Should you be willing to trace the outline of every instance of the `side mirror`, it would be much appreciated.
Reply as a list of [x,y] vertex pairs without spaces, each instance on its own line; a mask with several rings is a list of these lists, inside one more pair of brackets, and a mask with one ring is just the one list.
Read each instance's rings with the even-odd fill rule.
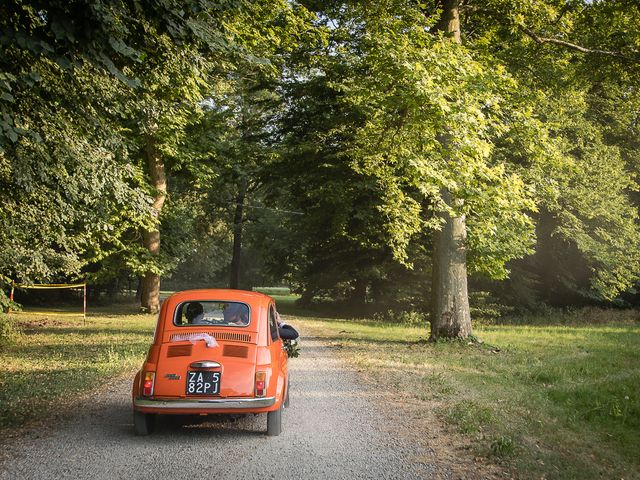
[[299,336],[298,332],[292,327],[289,325],[283,325],[279,327],[278,326],[279,335],[282,340],[294,340],[298,338]]

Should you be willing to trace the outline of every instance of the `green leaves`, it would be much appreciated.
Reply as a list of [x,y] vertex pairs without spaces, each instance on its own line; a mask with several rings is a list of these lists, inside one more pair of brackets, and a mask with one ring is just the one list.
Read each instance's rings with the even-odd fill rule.
[[[148,271],[165,274],[203,252],[222,266],[228,259],[232,204],[242,183],[256,204],[304,215],[248,215],[250,250],[259,252],[279,278],[293,279],[318,294],[378,295],[414,274],[421,290],[429,270],[429,234],[440,227],[439,215],[445,210],[466,217],[469,271],[504,280],[512,269],[532,276],[595,297],[610,299],[634,285],[640,266],[636,191],[640,149],[638,71],[633,61],[638,49],[637,19],[616,2],[575,3],[492,1],[463,11],[463,46],[433,33],[438,14],[432,5],[390,1],[373,4],[266,1],[114,2],[86,0],[77,2],[51,1],[42,5],[5,1],[0,20],[0,239],[8,247],[0,256],[0,271],[32,280],[90,272],[95,280]],[[157,219],[149,209],[154,193],[145,168],[151,150],[169,173],[167,211]],[[140,247],[141,230],[161,228],[164,252],[159,256],[146,255]],[[451,206],[443,202],[442,191],[450,192],[456,200]],[[618,52],[623,56],[592,52],[597,49]],[[567,44],[585,44],[586,53]]]
[[[425,195],[422,199],[414,193],[394,205],[387,202],[398,196],[385,195],[385,211],[396,211],[404,220],[402,229],[397,221],[386,224],[395,258],[405,258],[409,240],[423,227],[439,228],[435,212],[444,207],[439,193],[444,187],[460,201],[461,208],[454,214],[469,216],[469,243],[472,271],[482,272],[498,278],[506,277],[504,265],[507,261],[530,253],[533,239],[533,223],[527,212],[536,209],[533,199],[516,172],[505,173],[504,165],[492,162],[493,138],[507,130],[509,119],[501,109],[518,85],[501,64],[482,59],[477,59],[466,49],[450,41],[439,39],[423,31],[407,29],[394,25],[376,36],[364,37],[368,52],[352,67],[364,77],[349,78],[339,87],[355,108],[367,113],[368,121],[357,131],[353,156],[358,169],[392,186],[388,191],[412,189]],[[421,213],[419,205],[427,200],[432,208]],[[426,223],[418,221],[421,215],[427,219]]]

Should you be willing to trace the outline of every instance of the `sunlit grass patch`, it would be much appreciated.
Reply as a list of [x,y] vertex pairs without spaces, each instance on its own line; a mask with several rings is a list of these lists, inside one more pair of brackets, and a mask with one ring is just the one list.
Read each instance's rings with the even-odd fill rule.
[[1,321],[10,325],[14,332],[11,341],[5,343],[0,351],[0,428],[19,426],[54,409],[59,409],[85,392],[97,387],[111,378],[124,372],[135,370],[140,364],[151,342],[156,317],[148,315],[89,316],[85,322],[82,318],[58,317],[51,315],[44,317],[30,317],[22,315],[14,317],[3,317]]
[[292,295],[289,287],[270,287],[262,286],[260,287],[253,287],[252,291],[256,291],[271,296],[282,296],[284,297]]
[[600,321],[595,325],[563,321],[558,325],[551,325],[548,319],[536,325],[488,325],[476,327],[475,333],[483,343],[449,342],[428,343],[428,330],[389,322],[306,319],[295,320],[314,334],[324,338],[359,369],[386,380],[376,388],[385,387],[425,402],[425,408],[432,408],[456,431],[473,439],[477,453],[512,466],[522,478],[640,478],[640,325],[632,319],[638,318],[637,312],[615,313],[622,322],[613,324]]

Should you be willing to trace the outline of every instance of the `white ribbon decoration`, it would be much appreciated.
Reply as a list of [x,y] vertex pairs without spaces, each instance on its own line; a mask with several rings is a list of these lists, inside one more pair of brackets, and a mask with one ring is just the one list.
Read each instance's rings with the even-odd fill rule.
[[187,341],[194,343],[199,340],[204,340],[206,344],[207,348],[215,348],[220,346],[214,337],[206,333],[189,333],[187,334],[181,334],[173,335],[171,339],[172,342]]

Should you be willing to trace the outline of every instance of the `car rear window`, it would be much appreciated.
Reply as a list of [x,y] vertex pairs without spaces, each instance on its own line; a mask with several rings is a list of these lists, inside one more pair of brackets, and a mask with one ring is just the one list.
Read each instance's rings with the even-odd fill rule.
[[193,301],[180,303],[177,307],[174,318],[174,324],[178,326],[211,325],[222,326],[243,327],[249,325],[250,321],[250,310],[247,304],[236,302],[214,301]]

